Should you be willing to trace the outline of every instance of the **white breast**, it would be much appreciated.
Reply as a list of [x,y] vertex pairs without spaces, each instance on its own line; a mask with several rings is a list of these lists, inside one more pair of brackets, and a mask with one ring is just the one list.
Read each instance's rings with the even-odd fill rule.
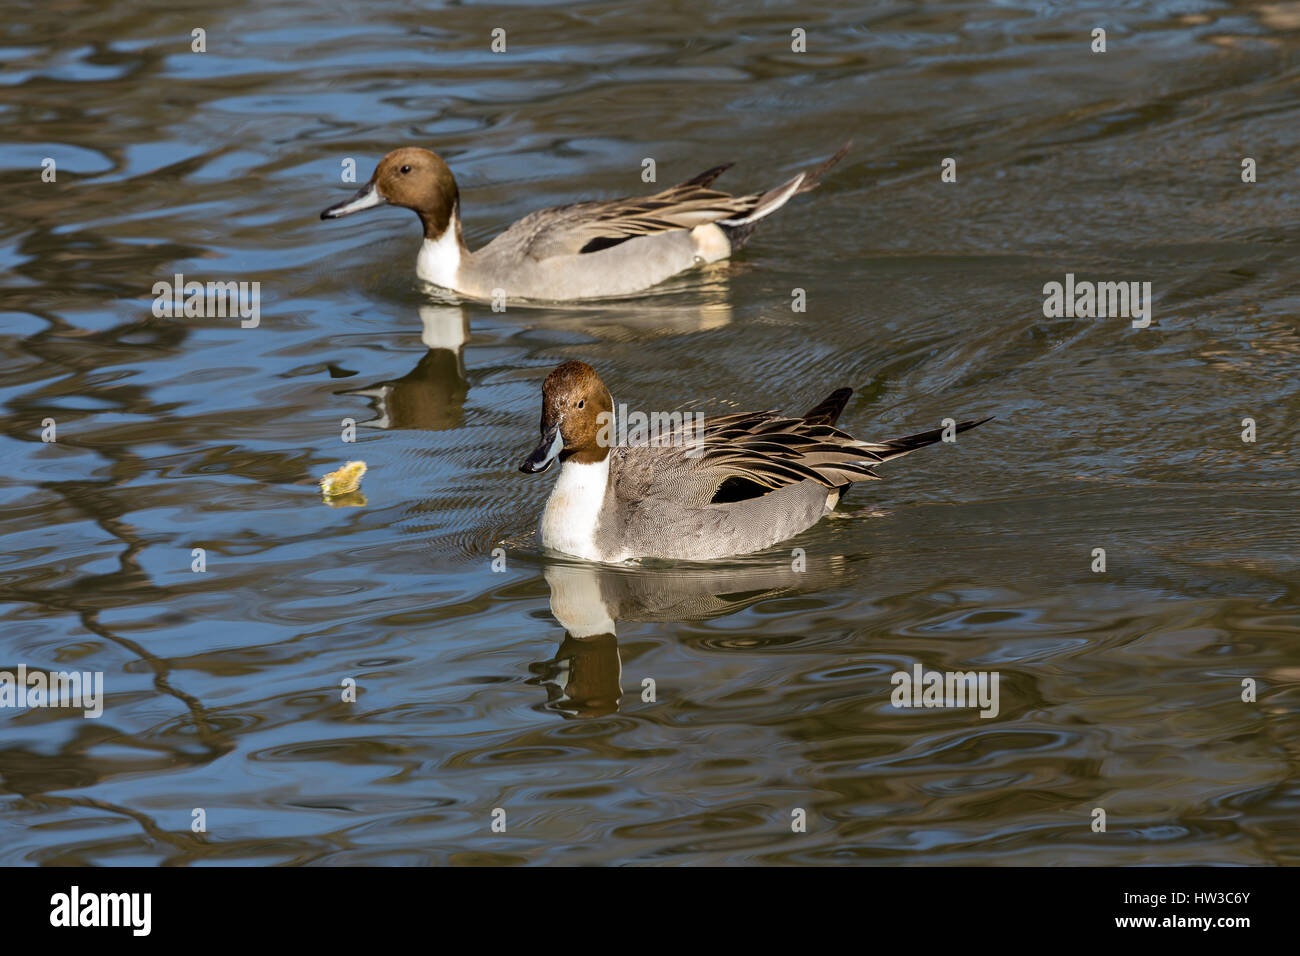
[[551,549],[591,560],[606,560],[598,551],[594,538],[605,496],[609,470],[609,455],[600,462],[592,464],[581,464],[571,461],[563,463],[555,485],[543,512],[540,529],[543,546]]
[[458,238],[458,221],[453,217],[446,230],[436,239],[424,239],[417,260],[417,274],[420,279],[447,289],[458,290],[458,276],[461,260],[461,250]]

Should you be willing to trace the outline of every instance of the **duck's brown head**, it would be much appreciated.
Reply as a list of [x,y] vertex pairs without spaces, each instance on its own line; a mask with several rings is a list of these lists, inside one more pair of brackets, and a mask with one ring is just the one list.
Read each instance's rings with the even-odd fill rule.
[[537,447],[520,465],[520,470],[527,473],[543,472],[556,459],[586,464],[597,463],[605,459],[613,442],[613,404],[610,392],[592,367],[580,361],[569,361],[560,365],[549,374],[543,385],[543,406],[540,426],[541,440]]
[[338,218],[385,203],[414,210],[421,218],[426,238],[436,239],[444,234],[458,211],[458,189],[450,169],[435,152],[415,147],[405,147],[389,152],[380,162],[370,180],[354,197],[325,209],[320,215],[322,219]]

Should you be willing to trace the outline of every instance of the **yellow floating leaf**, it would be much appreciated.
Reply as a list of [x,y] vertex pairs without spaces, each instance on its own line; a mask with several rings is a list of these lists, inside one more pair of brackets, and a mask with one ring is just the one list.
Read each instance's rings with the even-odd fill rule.
[[362,461],[350,461],[344,467],[326,475],[320,481],[321,490],[325,496],[331,497],[349,494],[358,490],[362,476],[367,472],[367,465]]

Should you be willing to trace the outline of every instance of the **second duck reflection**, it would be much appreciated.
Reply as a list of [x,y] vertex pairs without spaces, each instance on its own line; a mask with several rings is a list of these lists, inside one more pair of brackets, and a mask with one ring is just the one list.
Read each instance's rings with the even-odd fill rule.
[[367,427],[386,429],[448,430],[460,426],[469,389],[462,352],[469,333],[469,311],[457,305],[421,304],[418,309],[422,325],[421,339],[427,349],[413,370],[399,379],[383,381],[364,387],[343,390],[340,394],[361,396],[370,399],[377,413],[376,417],[363,423]]
[[[470,308],[457,304],[420,303],[421,340],[428,349],[413,369],[403,377],[339,392],[368,398],[376,410],[376,417],[361,424],[379,429],[450,430],[461,425],[469,387],[462,353],[469,334]],[[622,304],[614,315],[596,307],[568,306],[561,310],[536,308],[513,310],[523,326],[582,332],[610,341],[657,337],[667,333],[683,334],[722,327],[731,323],[731,308],[725,297],[725,263],[702,271],[715,273],[693,296],[665,295],[663,305],[653,301]]]

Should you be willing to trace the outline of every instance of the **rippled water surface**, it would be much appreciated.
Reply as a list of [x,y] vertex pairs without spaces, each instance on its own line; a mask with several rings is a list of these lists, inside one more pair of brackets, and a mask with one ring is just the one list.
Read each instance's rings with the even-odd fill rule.
[[[0,478],[0,668],[103,671],[107,704],[98,721],[63,708],[0,711],[0,864],[552,863],[1296,863],[1300,857],[1300,568],[1297,561],[1300,311],[1300,3],[1053,4],[631,5],[193,4],[67,1],[7,9],[0,52],[3,474]],[[996,422],[881,469],[886,480],[856,487],[835,515],[778,549],[712,566],[595,567],[544,553],[533,530],[552,478],[516,471],[536,440],[541,378],[569,357],[594,364],[620,401],[642,409],[806,408],[840,384],[857,390],[840,424],[863,437],[888,438],[978,414]],[[653,157],[661,186],[734,159],[720,186],[744,191],[771,186],[852,139],[853,149],[822,185],[766,221],[743,254],[630,301],[506,309],[430,295],[415,283],[416,219],[394,208],[327,223],[316,215],[357,188],[340,181],[348,157],[364,180],[382,153],[401,144],[435,147],[456,171],[471,245],[540,205],[643,192],[642,160]],[[1000,673],[1000,713],[891,707],[891,674],[915,666]],[[1150,328],[1121,319],[1044,318],[1043,285],[1065,278],[1151,282],[1155,300]],[[174,276],[261,282],[261,320],[153,317],[153,284]],[[314,481],[351,458],[370,465],[360,497],[327,507]],[[940,182],[943,158],[957,159],[957,183]],[[1107,28],[1107,53],[1089,51],[1096,26]]]

